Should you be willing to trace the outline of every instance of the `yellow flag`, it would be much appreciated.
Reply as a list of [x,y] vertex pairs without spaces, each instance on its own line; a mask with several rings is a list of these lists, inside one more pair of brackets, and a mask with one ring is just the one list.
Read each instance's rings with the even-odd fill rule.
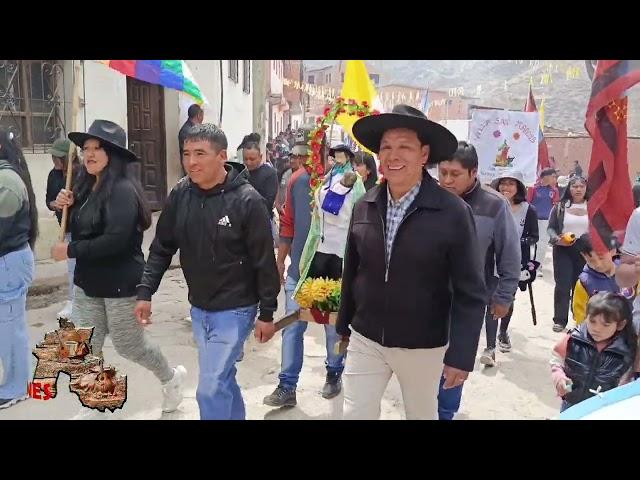
[[[377,96],[374,85],[370,78],[364,60],[348,60],[346,66],[343,87],[342,86],[341,96],[345,101],[354,100],[361,104],[365,100],[372,109]],[[358,143],[353,136],[352,131],[353,124],[360,118],[355,115],[341,114],[336,117],[337,122],[341,125],[345,132],[349,134],[358,144],[360,148],[370,153],[368,150]]]

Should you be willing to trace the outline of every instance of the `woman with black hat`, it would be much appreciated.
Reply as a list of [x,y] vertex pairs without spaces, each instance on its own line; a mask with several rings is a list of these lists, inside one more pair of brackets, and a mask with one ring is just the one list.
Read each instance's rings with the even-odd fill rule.
[[71,318],[82,327],[95,327],[91,341],[93,354],[101,355],[105,337],[110,333],[116,351],[122,356],[151,370],[163,384],[163,412],[174,411],[182,400],[182,383],[187,371],[181,366],[172,369],[157,345],[149,342],[134,315],[137,285],[140,281],[145,263],[141,248],[144,231],[151,226],[151,214],[140,185],[129,167],[129,163],[137,160],[137,156],[126,148],[126,134],[118,124],[104,120],[95,120],[87,133],[75,132],[69,133],[69,139],[81,148],[83,165],[72,193],[61,190],[56,201],[58,205],[71,207],[70,215],[72,239],[70,243],[60,242],[52,248],[52,257],[57,260],[76,258],[74,281],[76,287]]
[[34,257],[32,252],[38,233],[38,217],[34,193],[28,167],[21,149],[12,132],[0,127],[0,375],[0,409],[7,408],[27,398],[27,386],[32,374],[29,334],[26,321],[26,296],[34,275]]
[[[300,277],[294,293],[294,296],[302,286],[307,278],[324,278],[341,280],[343,272],[343,262],[351,217],[355,203],[366,193],[362,179],[354,172],[352,162],[354,154],[346,145],[341,144],[329,149],[329,154],[335,161],[331,169],[325,176],[320,186],[313,192],[314,206],[311,216],[311,224],[300,260]],[[338,395],[342,387],[341,376],[344,367],[345,353],[331,358],[331,365],[328,357],[326,385],[323,389],[323,397],[329,399]],[[327,325],[325,329],[328,339],[336,336],[335,327]]]
[[[531,248],[539,241],[538,222],[537,213],[534,206],[529,204],[526,200],[527,191],[523,181],[523,174],[518,171],[511,171],[502,174],[492,182],[492,187],[503,195],[509,202],[520,238],[522,271],[532,272],[529,265],[531,261]],[[499,347],[502,353],[511,351],[512,346],[507,330],[513,313],[514,303],[511,304],[508,314],[500,320],[500,332],[497,337]],[[497,324],[497,322],[486,322],[487,342],[492,344],[491,348],[495,348]],[[526,284],[520,282],[521,288],[526,288]]]

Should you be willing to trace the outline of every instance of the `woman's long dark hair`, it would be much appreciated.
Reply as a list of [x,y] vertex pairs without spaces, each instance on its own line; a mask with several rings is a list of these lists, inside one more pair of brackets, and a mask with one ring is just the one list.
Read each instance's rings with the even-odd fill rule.
[[367,191],[374,187],[376,185],[378,178],[378,172],[376,163],[372,155],[362,151],[355,152],[355,155],[353,161],[355,165],[364,164],[369,171],[369,175],[364,183],[365,189]]
[[569,207],[573,203],[573,199],[571,195],[571,186],[579,181],[585,184],[586,188],[584,199],[586,201],[588,201],[590,196],[589,190],[587,186],[587,180],[583,177],[579,176],[575,176],[570,179],[568,184],[561,199],[561,204],[565,204],[569,200]]
[[29,214],[31,227],[29,237],[29,246],[33,249],[39,232],[38,225],[38,216],[35,196],[29,170],[21,148],[15,138],[13,138],[13,133],[1,127],[0,128],[0,159],[7,160],[17,172],[24,183],[27,191],[29,206]]
[[495,190],[500,192],[499,187],[503,180],[508,179],[512,179],[516,181],[517,189],[516,193],[513,197],[513,204],[518,205],[526,201],[527,194],[526,193],[526,188],[518,179],[511,177],[502,177],[495,185]]
[[[142,188],[139,181],[130,167],[129,162],[119,151],[111,147],[107,144],[101,145],[107,155],[109,160],[101,176],[101,179],[95,191],[96,197],[100,210],[107,204],[108,199],[112,192],[114,184],[121,179],[127,179],[133,186],[138,202],[138,226],[143,231],[147,230],[151,225],[152,221],[150,208],[144,196]],[[96,177],[88,172],[83,164],[76,179],[76,184],[73,189],[76,205],[83,203],[87,198],[96,182]]]

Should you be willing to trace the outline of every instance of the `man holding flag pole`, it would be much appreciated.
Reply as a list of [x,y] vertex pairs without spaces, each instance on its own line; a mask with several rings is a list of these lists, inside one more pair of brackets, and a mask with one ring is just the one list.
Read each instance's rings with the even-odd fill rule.
[[[300,308],[292,297],[296,286],[307,262],[304,261],[305,242],[311,237],[319,237],[313,227],[311,210],[309,201],[311,175],[305,168],[301,168],[291,178],[287,192],[284,214],[281,218],[280,239],[277,264],[282,277],[284,277],[284,263],[287,255],[291,256],[291,263],[286,280],[281,278],[287,298],[286,314],[290,315]],[[304,358],[304,333],[307,327],[307,321],[297,321],[283,330],[282,339],[282,362],[278,385],[272,393],[264,398],[264,404],[275,407],[293,406],[297,404],[296,390]],[[375,105],[377,97],[375,89],[369,77],[364,61],[349,60],[346,65],[345,78],[341,94],[341,98],[363,104]],[[337,352],[334,348],[339,339],[334,325],[325,325],[326,345],[326,380],[322,392],[323,398],[330,399],[335,397],[342,391],[342,376],[345,360],[345,353]],[[359,117],[343,114],[337,116],[337,120],[349,137],[353,139],[352,126]],[[299,150],[306,154],[310,153],[304,140],[295,147],[294,153]],[[324,137],[329,140],[330,135]]]

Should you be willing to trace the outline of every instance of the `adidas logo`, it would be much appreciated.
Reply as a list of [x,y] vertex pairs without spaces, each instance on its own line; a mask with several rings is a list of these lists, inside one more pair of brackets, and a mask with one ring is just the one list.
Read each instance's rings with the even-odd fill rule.
[[231,223],[228,217],[228,216],[225,215],[224,217],[220,218],[219,222],[218,220],[218,225],[227,227],[231,227]]

